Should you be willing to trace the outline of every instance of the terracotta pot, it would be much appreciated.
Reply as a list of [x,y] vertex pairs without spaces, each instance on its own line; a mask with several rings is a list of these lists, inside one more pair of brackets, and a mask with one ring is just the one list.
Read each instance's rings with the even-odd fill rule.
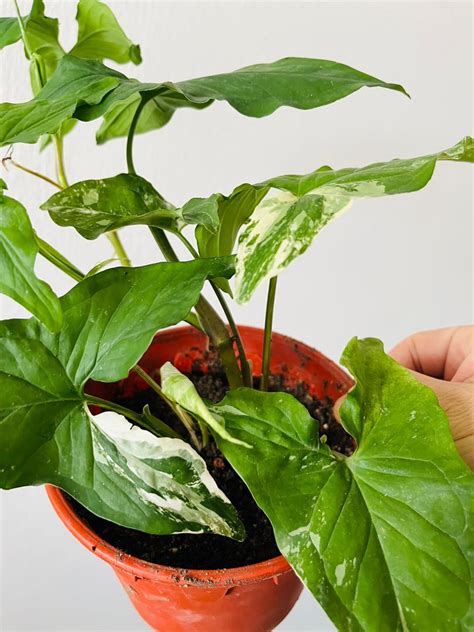
[[[153,629],[163,632],[263,632],[271,630],[280,623],[293,607],[302,590],[302,584],[282,556],[263,562],[239,568],[212,570],[184,570],[149,563],[125,554],[104,541],[79,519],[59,489],[47,485],[47,493],[58,515],[74,536],[91,551],[111,565],[139,613]],[[316,396],[336,399],[351,386],[350,379],[337,365],[315,350],[290,338],[274,333],[273,338],[271,372],[284,374],[289,382],[305,381]],[[163,331],[158,334],[140,362],[145,370],[152,372],[169,360],[182,370],[190,370],[192,363],[201,362],[206,343],[205,337],[190,326]],[[144,386],[133,373],[131,378],[115,384],[88,383],[87,392],[111,399],[119,392],[132,395]],[[241,327],[241,332],[248,356],[252,360],[255,374],[259,374],[263,332],[259,328]]]

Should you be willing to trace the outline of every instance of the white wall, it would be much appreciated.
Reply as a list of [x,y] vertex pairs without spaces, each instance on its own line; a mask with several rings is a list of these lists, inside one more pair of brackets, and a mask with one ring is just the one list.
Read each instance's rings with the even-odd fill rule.
[[[472,6],[467,2],[169,2],[133,0],[110,3],[133,40],[140,42],[145,63],[124,71],[150,81],[186,79],[292,55],[326,58],[347,63],[387,81],[402,83],[412,95],[411,101],[392,91],[365,89],[329,107],[307,112],[284,109],[261,121],[243,117],[223,103],[201,112],[181,110],[167,127],[135,141],[138,170],[175,203],[217,191],[228,192],[237,184],[289,172],[304,173],[326,163],[334,167],[355,166],[396,157],[410,157],[447,148],[472,131]],[[438,167],[431,184],[419,193],[391,198],[357,201],[350,212],[324,230],[311,249],[280,276],[274,329],[293,335],[337,359],[351,335],[382,337],[388,347],[415,330],[471,322],[472,314],[472,178],[470,165],[443,163]],[[1,626],[5,631],[34,630],[92,631],[144,629],[105,566],[75,543],[54,517],[41,489],[3,493]],[[72,229],[57,228],[37,206],[52,193],[46,184],[12,170],[5,175],[11,194],[27,206],[38,232],[85,270],[112,255],[106,238],[85,242]],[[113,175],[125,168],[123,140],[95,148],[93,132],[99,123],[81,124],[66,142],[66,159],[70,180]],[[25,61],[17,44],[1,56],[1,102],[29,99]],[[332,630],[323,613],[306,594],[280,630]],[[156,260],[157,252],[145,229],[135,228],[123,232],[123,238],[135,264]],[[34,146],[16,146],[14,159],[52,175],[52,156],[47,152],[39,156]],[[265,293],[261,290],[249,305],[236,309],[238,322],[262,325]],[[50,12],[69,20],[62,39],[72,45],[74,1],[49,1]],[[69,288],[69,280],[41,260],[36,267],[60,294]],[[23,315],[22,310],[2,296],[2,318]],[[0,14],[13,15],[11,0],[0,0]]]

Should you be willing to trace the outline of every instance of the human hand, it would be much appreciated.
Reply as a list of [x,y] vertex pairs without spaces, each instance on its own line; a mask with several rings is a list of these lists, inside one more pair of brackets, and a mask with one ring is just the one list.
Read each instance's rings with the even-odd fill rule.
[[[393,348],[390,355],[402,365],[410,370],[419,381],[432,389],[435,393],[448,418],[452,435],[460,454],[470,467],[474,470],[474,326],[460,326],[417,333],[405,339]],[[335,404],[334,408],[336,417],[343,400],[341,397]]]

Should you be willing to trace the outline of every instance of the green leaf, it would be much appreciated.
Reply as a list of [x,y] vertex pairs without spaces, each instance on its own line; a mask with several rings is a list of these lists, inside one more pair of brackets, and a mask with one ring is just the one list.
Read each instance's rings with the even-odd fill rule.
[[54,134],[59,130],[63,122],[74,116],[79,105],[83,108],[87,105],[98,103],[119,84],[121,75],[97,62],[83,60],[70,56],[65,56],[60,62],[55,73],[42,90],[30,101],[18,104],[5,103],[0,105],[0,145],[20,142],[27,143],[35,143],[43,134]]
[[[161,112],[156,116],[153,105],[147,114],[147,125],[157,121],[161,127],[179,107],[204,107],[216,99],[227,101],[240,112],[250,116],[260,117],[270,114],[283,105],[304,109],[321,106],[339,99],[365,86],[386,88],[404,92],[403,88],[394,84],[388,84],[343,65],[328,61],[290,58],[273,63],[249,67],[234,72],[177,83],[142,83],[110,69],[99,63],[66,55],[61,60],[51,80],[32,101],[21,104],[4,104],[0,106],[0,145],[15,142],[34,142],[43,134],[56,132],[65,119],[72,117],[82,120],[92,120],[110,112],[121,122],[115,127],[123,129],[124,119],[130,121],[138,105],[137,94],[146,94]],[[98,134],[104,140],[111,132],[103,129]]]
[[473,534],[469,500],[474,492],[473,477],[454,446],[446,416],[432,391],[418,382],[408,371],[384,354],[381,342],[375,339],[352,340],[346,348],[342,360],[357,380],[357,387],[350,392],[340,412],[345,427],[357,440],[358,448],[350,458],[330,452],[327,446],[319,443],[316,424],[304,407],[288,394],[264,393],[242,389],[229,393],[221,403],[210,408],[224,418],[228,432],[254,446],[251,452],[218,437],[219,447],[249,487],[257,502],[271,520],[279,548],[332,619],[338,628],[379,632],[398,630],[436,630],[449,632],[468,628],[470,571],[469,556]]
[[395,84],[389,84],[343,64],[327,60],[311,59],[289,57],[270,64],[259,64],[246,67],[231,73],[215,75],[178,83],[177,87],[189,98],[197,101],[207,99],[228,101],[230,105],[244,115],[255,117],[267,116],[283,105],[300,109],[310,109],[326,105],[345,97],[363,87],[381,87],[407,94],[402,86]]
[[216,233],[219,226],[219,218],[218,214],[220,195],[218,194],[214,194],[207,198],[192,198],[182,207],[181,211],[183,220],[189,224],[196,224],[201,225],[212,233]]
[[[2,49],[17,42],[21,39],[21,31],[19,23],[17,17],[0,17],[0,49]],[[25,20],[26,16],[21,19]]]
[[180,406],[210,428],[214,434],[223,438],[232,443],[236,443],[249,449],[250,445],[232,437],[226,430],[224,420],[219,416],[211,413],[197,391],[191,380],[181,373],[168,361],[160,368],[161,382],[162,390],[166,397]]
[[114,177],[100,180],[87,180],[79,182],[55,194],[40,206],[48,211],[54,222],[61,226],[73,226],[84,238],[93,239],[104,233],[124,226],[136,224],[150,225],[175,231],[180,213],[170,207],[148,181],[136,175],[121,174]]
[[62,329],[56,334],[50,333],[36,320],[13,320],[0,323],[0,486],[7,489],[24,485],[50,483],[62,488],[95,513],[123,525],[153,533],[210,531],[239,538],[243,536],[243,529],[232,506],[210,481],[202,460],[181,440],[154,437],[146,431],[135,430],[119,415],[108,414],[91,419],[85,404],[87,397],[82,390],[88,379],[115,381],[124,377],[141,356],[159,328],[174,324],[184,318],[198,299],[204,280],[209,276],[231,274],[232,266],[229,260],[202,260],[187,263],[155,264],[139,268],[118,268],[102,272],[81,282],[60,300],[64,316]]
[[[473,138],[467,137],[452,148],[439,153],[413,158],[372,164],[365,167],[333,170],[326,166],[306,175],[290,175],[273,178],[254,186],[256,192],[265,193],[272,188],[283,190],[285,194],[262,201],[254,210],[245,229],[240,237],[237,255],[235,290],[236,300],[241,303],[248,301],[261,282],[276,275],[307,249],[314,238],[326,224],[348,208],[353,197],[375,197],[416,191],[424,187],[431,179],[436,163],[440,160],[452,160],[473,162]],[[245,207],[250,212],[252,203]],[[252,185],[241,185],[248,188]],[[236,229],[240,228],[237,221]]]
[[0,292],[8,296],[23,306],[53,331],[57,331],[61,327],[62,315],[59,300],[48,284],[36,277],[34,269],[36,257],[38,253],[38,245],[26,210],[19,202],[7,196],[0,194]]
[[[200,103],[196,103],[187,100],[185,96],[170,89],[160,89],[158,96],[149,100],[143,108],[136,128],[135,133],[140,134],[163,127],[172,117],[176,109],[183,108],[203,109],[211,105],[211,101]],[[141,94],[136,92],[124,100],[116,102],[105,112],[103,121],[96,135],[97,144],[102,144],[111,139],[128,135],[131,123],[141,99]]]
[[131,41],[126,35],[109,7],[105,4],[96,0],[78,0],[76,19],[78,23],[78,40],[69,53],[78,57],[98,60],[109,59],[119,63],[133,62],[135,64],[140,64],[142,60],[139,46]]

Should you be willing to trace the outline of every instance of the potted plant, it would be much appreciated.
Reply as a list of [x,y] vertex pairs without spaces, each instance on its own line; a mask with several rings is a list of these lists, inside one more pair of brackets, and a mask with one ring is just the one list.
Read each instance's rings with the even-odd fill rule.
[[[321,167],[307,175],[286,175],[237,186],[231,193],[193,199],[177,208],[136,172],[133,151],[134,135],[163,127],[180,107],[202,109],[221,99],[246,116],[263,117],[284,105],[305,110],[329,104],[364,87],[378,87],[405,94],[405,89],[333,61],[289,58],[220,75],[178,82],[142,83],[106,66],[104,61],[141,63],[140,49],[126,35],[108,6],[96,0],[80,0],[77,7],[78,39],[70,52],[60,45],[58,20],[46,16],[43,0],[34,0],[29,14],[0,20],[0,47],[22,42],[29,63],[33,97],[29,102],[0,105],[0,144],[37,143],[55,148],[57,171],[56,180],[16,163],[9,152],[5,160],[58,189],[41,206],[56,224],[75,228],[87,241],[106,233],[120,262],[107,260],[85,274],[33,230],[26,209],[2,188],[0,200],[0,290],[30,311],[32,318],[3,321],[0,326],[0,487],[48,484],[48,495],[67,528],[94,553],[111,564],[143,617],[157,630],[241,630],[245,611],[245,630],[270,630],[289,612],[305,583],[340,630],[452,630],[470,627],[469,567],[471,473],[456,451],[445,416],[434,394],[384,353],[381,341],[351,339],[341,360],[356,382],[321,354],[292,339],[271,332],[278,274],[307,249],[322,227],[350,207],[353,199],[418,191],[428,183],[438,161],[474,162],[473,140],[468,136],[446,151],[352,168]],[[77,121],[101,120],[97,143],[124,136],[127,173],[69,184],[62,143]],[[151,232],[166,262],[132,267],[117,231],[136,224]],[[264,331],[235,325],[229,302],[247,302],[262,282],[269,282]],[[60,299],[33,271],[38,253],[73,278],[77,285]],[[332,416],[332,401],[351,389],[340,411],[342,426]],[[208,283],[222,308],[220,314],[201,294]],[[189,252],[189,261],[178,261],[172,242],[181,241]],[[167,329],[185,320],[187,327]]]

